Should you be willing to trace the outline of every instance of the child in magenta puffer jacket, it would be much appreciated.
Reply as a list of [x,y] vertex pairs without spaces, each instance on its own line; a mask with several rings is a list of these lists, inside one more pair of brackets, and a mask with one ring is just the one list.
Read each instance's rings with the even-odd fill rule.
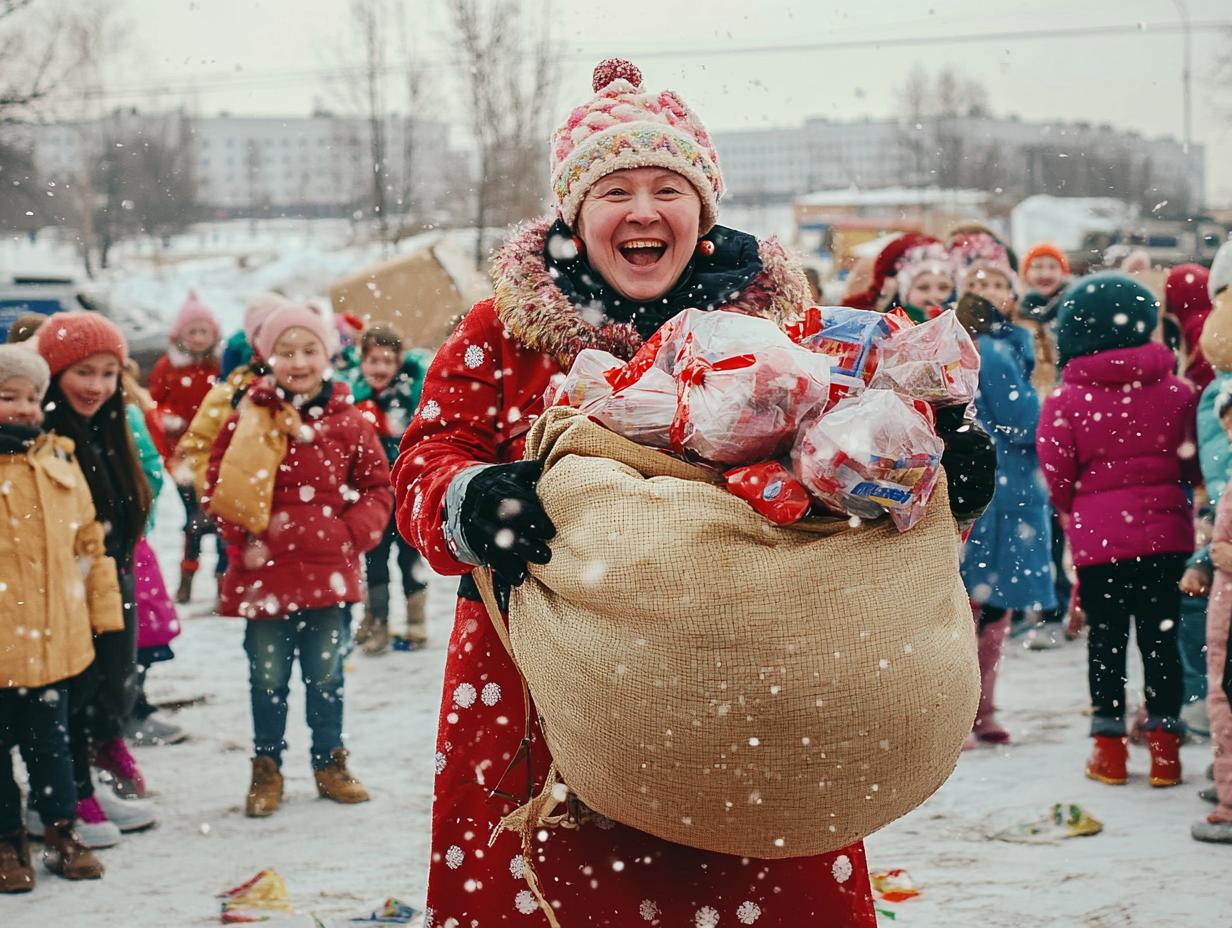
[[1152,786],[1174,786],[1181,781],[1179,746],[1182,683],[1176,631],[1180,605],[1178,583],[1193,547],[1193,514],[1188,487],[1200,484],[1195,434],[1197,395],[1192,386],[1173,373],[1174,359],[1167,347],[1150,341],[1158,320],[1158,300],[1144,287],[1124,274],[1104,273],[1076,280],[1063,295],[1057,322],[1058,357],[1063,369],[1061,386],[1044,404],[1036,444],[1051,498],[1069,537],[1089,627],[1088,676],[1094,712],[1091,729],[1095,749],[1086,767],[1087,776],[1106,783],[1125,784],[1127,755],[1125,720],[1126,651],[1132,619],[1144,666]]

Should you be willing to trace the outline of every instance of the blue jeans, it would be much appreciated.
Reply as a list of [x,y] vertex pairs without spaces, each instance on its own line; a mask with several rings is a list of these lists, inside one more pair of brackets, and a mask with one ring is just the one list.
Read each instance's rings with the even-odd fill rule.
[[349,607],[328,607],[300,612],[286,617],[248,621],[244,641],[250,669],[250,691],[255,755],[272,757],[280,764],[284,749],[289,687],[294,661],[298,654],[306,695],[306,719],[312,734],[311,760],[314,770],[329,765],[331,753],[342,746],[343,697],[344,692],[343,661],[349,638]]
[[69,740],[69,700],[67,684],[63,683],[42,688],[0,688],[0,833],[14,831],[22,825],[21,796],[12,771],[11,748],[19,745],[30,779],[29,801],[46,824],[75,818],[77,798]]

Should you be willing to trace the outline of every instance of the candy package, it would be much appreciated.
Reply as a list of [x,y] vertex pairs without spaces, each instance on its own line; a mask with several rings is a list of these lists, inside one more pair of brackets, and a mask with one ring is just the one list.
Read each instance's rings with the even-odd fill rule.
[[666,450],[671,447],[671,427],[677,412],[677,388],[675,380],[667,372],[651,367],[637,380],[612,391],[607,398],[585,410],[590,417],[609,429],[638,444]]
[[978,349],[954,312],[946,311],[924,323],[897,331],[879,344],[878,366],[870,385],[875,388],[890,389],[910,398],[925,400],[936,405],[964,405],[972,401],[978,387],[980,361]]
[[888,511],[899,530],[904,532],[921,519],[937,482],[944,444],[935,432],[931,408],[920,400],[914,402],[888,390],[868,389],[858,396],[841,401],[834,409],[802,428],[792,453],[793,471],[815,497],[833,510],[866,519],[876,518]]
[[828,365],[820,358],[791,344],[784,336],[781,344],[742,352],[732,346],[724,351],[715,337],[704,342],[692,331],[677,354],[675,369],[678,403],[671,429],[671,445],[674,450],[717,465],[740,465],[775,457],[790,450],[801,421],[821,407],[826,401],[829,383]]
[[548,389],[544,405],[568,405],[588,412],[608,399],[613,391],[611,380],[625,367],[625,363],[611,353],[597,349],[583,349],[577,354],[569,371],[558,383],[554,382]]
[[788,333],[794,341],[814,352],[829,356],[835,373],[858,379],[867,385],[877,369],[879,344],[895,333],[911,327],[912,323],[905,316],[841,307],[808,307],[802,320],[790,326]]
[[723,474],[728,491],[748,502],[751,507],[770,521],[782,525],[791,524],[803,518],[809,510],[811,503],[807,490],[784,465],[777,461],[767,461],[756,464],[732,469]]

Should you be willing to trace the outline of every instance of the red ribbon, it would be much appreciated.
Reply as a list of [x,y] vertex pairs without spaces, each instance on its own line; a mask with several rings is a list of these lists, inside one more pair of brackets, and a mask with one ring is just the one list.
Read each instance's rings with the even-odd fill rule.
[[747,368],[756,364],[758,359],[754,354],[748,353],[729,357],[713,362],[693,354],[676,370],[678,406],[669,431],[669,438],[673,450],[679,453],[683,453],[685,432],[690,420],[690,400],[692,388],[702,386],[707,375],[713,372],[724,372]]

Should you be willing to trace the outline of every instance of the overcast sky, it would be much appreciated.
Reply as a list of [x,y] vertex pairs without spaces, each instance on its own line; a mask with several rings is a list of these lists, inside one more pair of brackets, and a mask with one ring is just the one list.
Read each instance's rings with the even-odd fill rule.
[[[1168,0],[1034,0],[1030,4],[966,0],[831,2],[824,0],[700,0],[674,3],[640,0],[606,4],[552,0],[534,0],[530,16],[552,33],[565,50],[559,112],[589,94],[589,72],[598,58],[621,54],[640,64],[649,86],[677,89],[712,130],[796,124],[809,115],[843,119],[894,114],[897,93],[915,63],[933,69],[949,64],[986,84],[993,111],[1033,119],[1081,119],[1180,138],[1182,127],[1182,34],[1152,31],[1150,26],[1179,23],[1177,4]],[[193,103],[203,113],[305,114],[317,101],[336,102],[327,72],[345,63],[349,0],[120,0],[120,19],[129,27],[123,67],[109,80],[114,102],[169,103],[175,96],[150,96],[147,87],[196,85]],[[1222,89],[1213,78],[1217,55],[1232,52],[1228,33],[1195,31],[1193,38],[1193,141],[1206,144],[1208,197],[1217,205],[1232,205],[1232,73]],[[454,96],[443,0],[404,0],[416,50],[435,61],[434,116],[462,124],[467,115]],[[997,39],[978,43],[763,52],[742,49],[918,36],[929,37],[1132,26],[1132,34],[1038,39]],[[1232,1],[1185,0],[1192,22],[1232,20]]]

